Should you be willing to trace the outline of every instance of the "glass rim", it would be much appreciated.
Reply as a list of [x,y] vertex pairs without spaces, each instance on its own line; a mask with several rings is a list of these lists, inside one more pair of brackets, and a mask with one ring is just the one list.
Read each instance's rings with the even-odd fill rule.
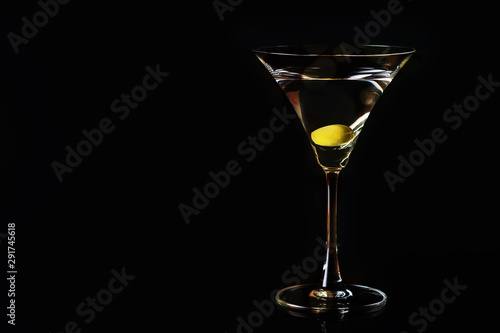
[[[392,45],[385,45],[371,44],[363,46],[361,50],[366,48],[387,49],[393,49],[393,51],[384,53],[382,52],[375,52],[366,54],[360,53],[359,54],[353,53],[327,53],[315,52],[306,53],[307,48],[320,48],[328,50],[332,50],[332,48],[325,45],[306,45],[308,44],[300,45],[289,45],[285,44],[283,45],[265,46],[252,49],[253,52],[257,54],[265,54],[289,56],[312,56],[319,57],[317,56],[332,57],[367,57],[386,56],[407,55],[415,53],[416,49],[411,47]],[[305,52],[286,52],[285,49],[303,49]],[[281,47],[284,51],[279,50]]]

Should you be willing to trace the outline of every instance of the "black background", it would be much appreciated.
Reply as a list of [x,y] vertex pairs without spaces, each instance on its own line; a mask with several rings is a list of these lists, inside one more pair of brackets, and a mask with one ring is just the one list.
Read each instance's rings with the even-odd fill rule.
[[[276,1],[245,0],[219,17],[211,2],[84,2],[75,0],[59,7],[59,12],[15,53],[7,37],[8,32],[21,33],[23,15],[30,20],[41,7],[34,1],[3,1],[1,10],[0,135],[0,213],[2,233],[7,233],[7,223],[16,222],[16,327],[6,326],[13,332],[62,332],[68,321],[75,321],[83,332],[167,330],[237,332],[239,316],[245,319],[256,309],[252,302],[266,300],[273,289],[285,286],[282,274],[312,255],[322,229],[325,194],[323,177],[297,118],[248,163],[236,148],[270,123],[273,108],[293,110],[250,49],[266,44],[354,42],[356,26],[362,29],[373,19],[369,11],[386,9],[388,2]],[[495,4],[487,1],[437,3],[402,0],[403,9],[370,43],[413,46],[418,50],[378,102],[341,177],[339,206],[341,263],[344,279],[380,288],[390,296],[386,312],[375,320],[326,324],[327,331],[418,332],[407,320],[411,314],[440,296],[444,278],[469,287],[425,329],[426,332],[489,328],[498,294],[494,287],[498,247],[496,233],[496,155],[494,131],[499,98],[496,91],[455,131],[443,121],[444,111],[474,92],[480,75],[500,82],[500,74],[495,55],[498,29]],[[102,118],[110,118],[116,127],[60,184],[50,164],[55,161],[64,162],[67,145],[74,147],[84,138],[81,131],[96,128]],[[413,140],[429,138],[434,127],[443,129],[448,138],[392,193],[384,178],[384,171],[397,172],[399,154],[406,157],[417,148]],[[180,203],[192,205],[194,187],[201,190],[211,179],[208,173],[221,171],[234,159],[243,170],[187,224],[178,209]],[[111,102],[141,83],[147,67],[158,67],[170,75],[121,121],[110,109]],[[114,268],[136,277],[88,324],[74,309],[108,285]],[[321,332],[321,322],[290,317],[274,311],[254,332]],[[6,239],[2,239],[1,274],[5,277],[7,258]],[[2,284],[2,321],[6,323],[7,283]]]

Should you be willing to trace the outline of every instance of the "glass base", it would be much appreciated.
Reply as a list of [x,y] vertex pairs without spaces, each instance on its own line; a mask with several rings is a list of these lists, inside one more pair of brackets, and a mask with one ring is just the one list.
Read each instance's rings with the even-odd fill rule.
[[332,316],[336,316],[341,319],[357,315],[366,316],[374,316],[380,314],[383,310],[386,304],[387,296],[382,291],[366,286],[351,284],[343,284],[341,288],[333,290],[325,289],[318,284],[304,284],[284,288],[277,292],[276,296],[276,300],[279,306],[284,310],[294,315],[301,316],[321,316],[325,315]]

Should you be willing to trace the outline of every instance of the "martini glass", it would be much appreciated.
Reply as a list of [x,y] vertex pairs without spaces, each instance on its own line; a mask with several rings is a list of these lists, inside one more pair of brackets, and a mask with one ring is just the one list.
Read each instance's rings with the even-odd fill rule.
[[364,315],[381,311],[385,307],[387,296],[381,291],[370,287],[343,282],[339,269],[337,239],[337,184],[339,173],[347,164],[350,154],[373,107],[389,84],[415,51],[413,48],[382,45],[367,45],[355,53],[344,53],[340,46],[284,46],[261,47],[253,51],[282,89],[294,108],[301,121],[319,164],[325,172],[328,192],[327,203],[327,216],[326,257],[320,283],[296,285],[282,289],[276,295],[276,302],[284,309],[294,314],[334,314],[343,317],[353,314]]

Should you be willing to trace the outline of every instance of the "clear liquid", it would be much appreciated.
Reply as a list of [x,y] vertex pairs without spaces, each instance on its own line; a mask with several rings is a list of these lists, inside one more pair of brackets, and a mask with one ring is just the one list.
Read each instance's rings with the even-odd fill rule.
[[[350,154],[367,118],[376,102],[390,81],[386,79],[382,80],[330,79],[285,79],[278,82],[293,106],[301,121],[317,157],[319,163],[324,169],[341,168],[346,165]],[[335,136],[329,140],[318,141],[318,133],[323,132],[331,128],[350,131],[343,136],[348,139],[339,140],[336,145]],[[332,125],[346,125],[344,126],[330,126]],[[318,128],[323,130],[315,132]]]

